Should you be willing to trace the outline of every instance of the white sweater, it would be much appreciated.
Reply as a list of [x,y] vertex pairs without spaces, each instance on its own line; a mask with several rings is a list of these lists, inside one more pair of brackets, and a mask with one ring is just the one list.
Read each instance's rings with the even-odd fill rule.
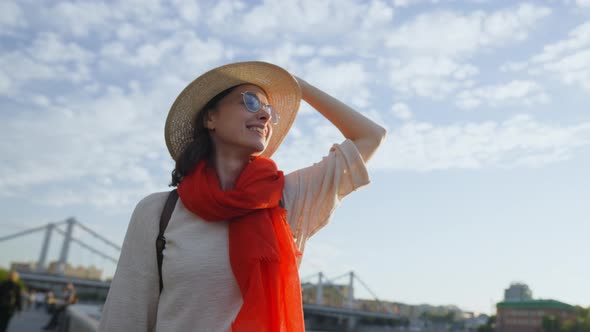
[[[99,331],[112,332],[147,331],[182,331],[225,332],[231,330],[231,324],[242,306],[241,294],[231,269],[228,250],[228,222],[207,222],[189,211],[178,200],[165,233],[166,242],[162,270],[164,288],[160,295],[155,242],[158,232],[160,215],[169,192],[151,194],[140,201],[134,211],[126,235],[118,264],[103,311]],[[338,145],[334,145],[329,154],[318,163],[286,175],[283,195],[288,221],[293,231],[299,250],[303,253],[307,239],[328,223],[330,217],[342,198],[354,190],[370,182],[363,160],[355,146],[349,139]]]

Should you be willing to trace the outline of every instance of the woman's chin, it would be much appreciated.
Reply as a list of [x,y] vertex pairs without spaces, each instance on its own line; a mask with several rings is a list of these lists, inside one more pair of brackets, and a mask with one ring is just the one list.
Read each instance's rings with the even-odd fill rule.
[[259,156],[264,152],[265,148],[261,148],[263,149],[259,149],[255,151],[250,155],[254,156]]
[[266,145],[262,143],[260,143],[255,146],[253,146],[253,150],[251,154],[253,156],[258,156],[262,154],[265,150],[266,149]]

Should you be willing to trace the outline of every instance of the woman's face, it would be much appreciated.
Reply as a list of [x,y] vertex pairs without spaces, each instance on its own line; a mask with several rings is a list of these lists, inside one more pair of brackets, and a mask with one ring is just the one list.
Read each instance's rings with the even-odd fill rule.
[[247,92],[254,93],[265,106],[269,102],[263,90],[255,85],[247,84],[237,87],[219,102],[215,110],[209,112],[205,125],[209,130],[215,149],[215,154],[224,153],[245,155],[249,156],[261,154],[267,146],[272,134],[272,127],[269,114],[264,110],[260,110],[255,113],[248,111],[244,103],[242,93]]

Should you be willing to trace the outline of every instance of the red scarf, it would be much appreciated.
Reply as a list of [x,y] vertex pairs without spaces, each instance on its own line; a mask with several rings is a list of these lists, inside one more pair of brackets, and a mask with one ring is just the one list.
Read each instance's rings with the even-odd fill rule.
[[301,291],[296,256],[300,254],[296,248],[291,230],[286,220],[287,211],[279,206],[284,184],[284,176],[271,159],[257,157],[247,165],[238,178],[233,190],[221,191],[215,170],[206,166],[206,162],[201,161],[193,172],[184,177],[178,188],[179,197],[186,208],[203,219],[211,222],[229,220],[229,256],[232,269],[242,294],[243,304],[232,326],[232,332],[304,332]]

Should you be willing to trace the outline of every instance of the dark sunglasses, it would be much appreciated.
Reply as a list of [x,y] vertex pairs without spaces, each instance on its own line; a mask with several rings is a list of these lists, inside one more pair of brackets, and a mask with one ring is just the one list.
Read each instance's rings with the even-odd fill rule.
[[261,110],[264,110],[270,117],[271,122],[273,125],[277,125],[279,121],[280,117],[278,113],[274,109],[271,105],[267,104],[263,104],[255,93],[246,91],[241,93],[245,107],[249,112],[256,113]]

